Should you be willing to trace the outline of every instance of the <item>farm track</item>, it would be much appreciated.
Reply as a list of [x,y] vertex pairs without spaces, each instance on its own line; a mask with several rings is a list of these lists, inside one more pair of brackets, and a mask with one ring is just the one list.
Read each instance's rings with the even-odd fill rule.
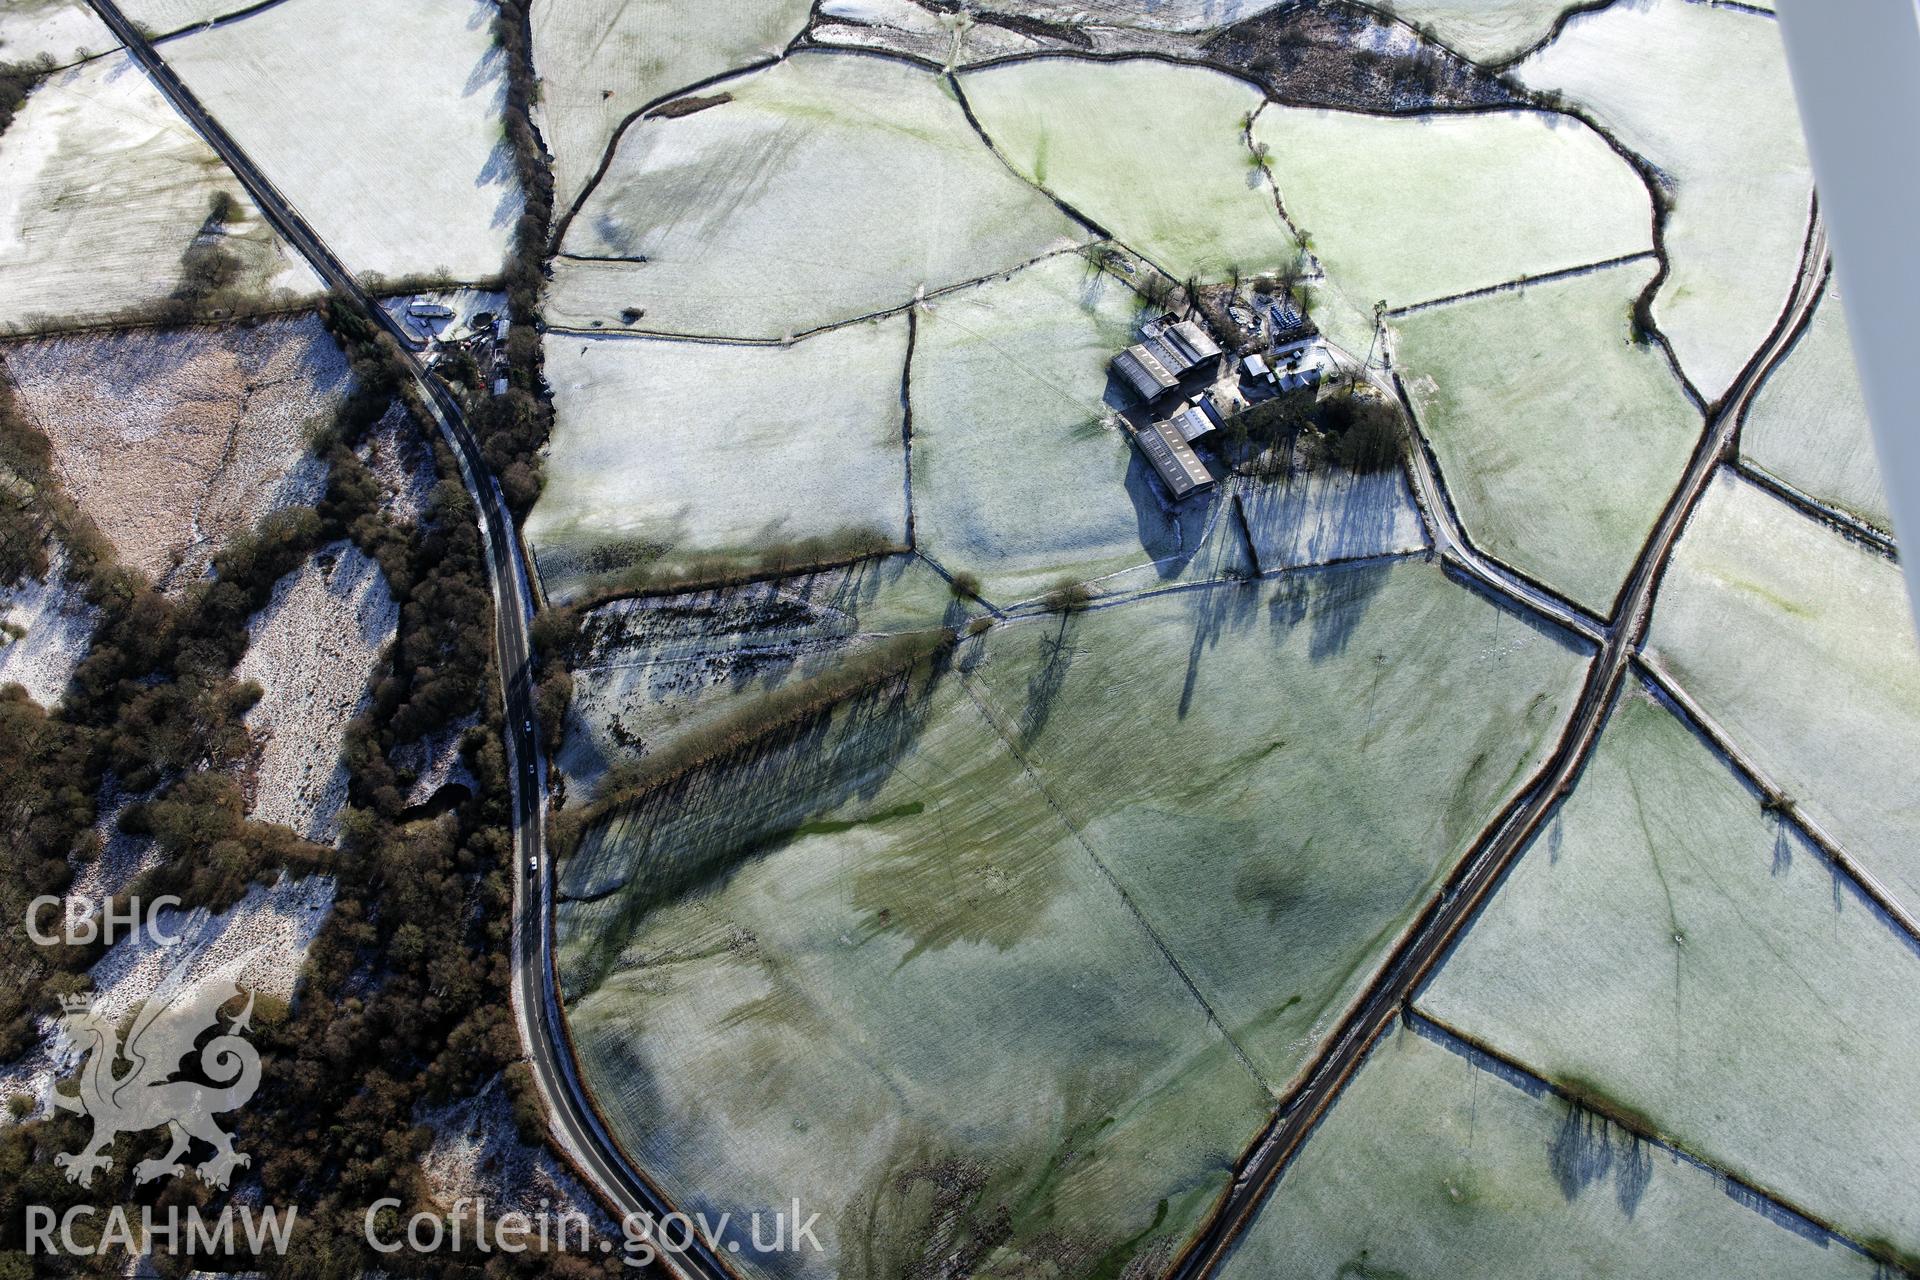
[[[533,725],[535,718],[529,626],[533,613],[530,579],[506,502],[452,394],[429,374],[399,327],[215,119],[113,0],[88,1],[180,114],[227,164],[270,222],[330,287],[353,301],[396,338],[420,396],[459,463],[464,483],[477,509],[494,603],[496,652],[504,702],[506,748],[513,791],[515,911],[512,960],[515,1013],[533,1075],[547,1105],[556,1141],[577,1172],[621,1215],[646,1215],[656,1223],[673,1210],[660,1193],[626,1162],[588,1098],[579,1076],[559,1003],[553,953],[551,864],[544,850],[546,760]],[[687,1253],[660,1253],[669,1272],[702,1280],[733,1275],[702,1239],[694,1238]]]
[[[1369,990],[1325,1044],[1307,1080],[1253,1147],[1207,1227],[1190,1243],[1169,1274],[1176,1280],[1194,1280],[1213,1275],[1378,1039],[1395,1022],[1501,882],[1522,851],[1569,794],[1594,749],[1648,627],[1655,595],[1676,542],[1710,481],[1726,458],[1749,402],[1809,319],[1831,267],[1826,234],[1815,213],[1804,248],[1799,277],[1775,328],[1713,411],[1684,476],[1645,545],[1606,625],[1604,638],[1559,746],[1539,776],[1498,817],[1404,936]],[[1479,578],[1472,560],[1456,551],[1451,559]],[[1502,581],[1495,588],[1510,596],[1513,589]],[[1413,450],[1418,469],[1424,447]],[[1435,529],[1444,527],[1436,509]]]

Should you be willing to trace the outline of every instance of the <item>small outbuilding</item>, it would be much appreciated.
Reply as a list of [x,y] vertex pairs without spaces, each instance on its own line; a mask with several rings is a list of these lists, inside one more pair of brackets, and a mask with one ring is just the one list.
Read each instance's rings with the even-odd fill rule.
[[1215,487],[1214,478],[1172,421],[1158,420],[1134,432],[1134,442],[1152,466],[1173,499],[1178,501]]

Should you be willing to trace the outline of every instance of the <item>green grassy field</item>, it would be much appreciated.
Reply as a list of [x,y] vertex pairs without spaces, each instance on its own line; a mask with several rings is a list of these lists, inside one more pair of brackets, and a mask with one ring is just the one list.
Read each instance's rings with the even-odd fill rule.
[[1468,535],[1484,550],[1517,566],[1604,615],[1682,473],[1703,426],[1658,348],[1631,342],[1628,306],[1656,268],[1644,262],[1412,314],[1393,321],[1402,376]]
[[1421,1010],[1576,1090],[1590,1089],[1649,1119],[1686,1149],[1765,1187],[1856,1239],[1888,1239],[1909,1256],[1920,1256],[1920,1212],[1905,1193],[1920,1149],[1920,1082],[1907,1067],[1920,1049],[1920,954],[1820,852],[1777,816],[1763,812],[1756,794],[1664,707],[1636,691],[1622,701],[1572,799],[1534,845],[1420,1001]]
[[1389,1031],[1284,1178],[1221,1273],[1223,1280],[1368,1280],[1407,1277],[1632,1277],[1638,1280],[1803,1280],[1814,1277],[1871,1277],[1881,1274],[1867,1258],[1841,1244],[1808,1238],[1739,1203],[1717,1178],[1536,1088],[1522,1087],[1422,1032]]

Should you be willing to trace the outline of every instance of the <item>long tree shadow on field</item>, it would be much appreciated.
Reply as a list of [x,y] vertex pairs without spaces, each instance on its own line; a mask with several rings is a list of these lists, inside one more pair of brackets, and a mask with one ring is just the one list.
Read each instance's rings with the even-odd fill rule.
[[1310,624],[1309,658],[1315,663],[1342,655],[1392,573],[1391,565],[1370,564],[1298,573],[1282,579],[1268,606],[1270,619],[1279,630],[1290,630],[1304,622]]

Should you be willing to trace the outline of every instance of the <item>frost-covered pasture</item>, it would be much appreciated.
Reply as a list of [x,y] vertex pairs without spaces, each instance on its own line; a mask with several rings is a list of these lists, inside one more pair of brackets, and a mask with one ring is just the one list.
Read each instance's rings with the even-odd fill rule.
[[1677,0],[1615,5],[1571,19],[1557,40],[1514,69],[1527,87],[1560,93],[1590,114],[1595,123],[1654,166],[1672,204],[1663,242],[1673,270],[1654,303],[1654,318],[1675,347],[1682,367],[1709,402],[1721,394],[1772,329],[1796,277],[1811,210],[1811,173],[1779,31],[1774,19],[1728,7]]
[[1206,68],[1177,66],[1149,59],[1099,63],[1067,58],[1038,58],[966,73],[958,81],[980,126],[1015,172],[1058,198],[1176,279],[1222,279],[1236,269],[1252,274],[1290,264],[1298,248],[1278,213],[1273,192],[1244,140],[1245,118],[1258,109],[1264,96],[1249,83]]
[[288,827],[304,838],[323,844],[333,841],[346,800],[347,775],[338,753],[347,723],[365,707],[377,658],[396,633],[399,610],[376,563],[344,541],[326,548],[276,584],[270,602],[249,621],[249,647],[233,670],[236,680],[258,682],[264,693],[243,718],[257,745],[251,818]]
[[569,326],[630,326],[652,332],[776,339],[908,304],[917,295],[1010,269],[1090,237],[1041,194],[1014,177],[980,140],[946,86],[929,72],[891,60],[848,52],[814,52],[714,88],[728,96],[688,115],[643,120],[624,134],[610,166],[566,232],[548,307],[550,320]]
[[[182,288],[182,257],[197,240],[220,247],[237,261],[238,272],[228,291],[234,299],[256,305],[288,305],[321,292],[317,279],[272,232],[214,152],[183,121],[128,56],[117,52],[55,74],[31,93],[0,141],[0,333],[104,322],[168,302]],[[236,215],[224,227],[210,221],[212,203],[218,194],[233,199]]]
[[1497,66],[1521,55],[1551,35],[1560,16],[1577,5],[1578,0],[1387,0],[1383,7],[1405,21],[1431,33],[1438,41],[1475,62]]
[[1782,815],[1765,812],[1751,787],[1665,707],[1630,687],[1572,797],[1533,846],[1419,1003],[1424,1011],[1555,1081],[1588,1083],[1658,1125],[1660,1133],[1859,1239],[1887,1240],[1910,1253],[1920,1242],[1920,1217],[1903,1191],[1920,1147],[1920,1080],[1906,1066],[1920,1049],[1920,950]]
[[345,397],[350,379],[345,358],[315,315],[252,324],[135,330],[34,339],[0,346],[0,354],[28,412],[52,443],[58,473],[68,492],[114,544],[122,560],[170,589],[197,580],[218,548],[274,509],[317,502],[324,492],[327,466],[308,451],[307,428]]
[[27,64],[46,57],[61,66],[114,49],[119,43],[84,0],[11,0],[0,8],[0,63]]
[[807,0],[536,0],[532,7],[533,48],[542,90],[539,110],[543,136],[552,153],[556,204],[561,211],[568,210],[591,182],[625,118],[649,104],[707,79],[777,56],[805,27],[811,10]]
[[484,0],[386,0],[374,9],[352,0],[286,0],[235,22],[188,34],[166,45],[166,58],[212,113],[350,269],[365,276],[470,283],[499,276],[523,204],[503,126],[507,57],[493,40],[494,5]]
[[1785,361],[1775,368],[1754,399],[1740,432],[1740,452],[1745,462],[1805,494],[1884,530],[1892,530],[1890,505],[1878,466],[1875,444],[1840,297],[1831,280],[1808,328],[1801,334]]
[[727,576],[768,563],[830,562],[906,540],[902,383],[907,351],[907,321],[896,317],[836,329],[793,344],[752,345],[554,334],[548,338],[546,375],[555,392],[556,422],[547,460],[547,485],[524,527],[548,594],[559,600],[626,578],[654,583]]
[[54,565],[44,578],[28,578],[0,588],[0,686],[18,683],[33,700],[49,710],[59,702],[77,666],[85,658],[100,611],[85,601],[79,585],[67,578],[60,565]]
[[1914,802],[1912,761],[1920,757],[1920,657],[1899,567],[1881,554],[1807,517],[1752,483],[1722,472],[1681,538],[1656,604],[1648,655],[1721,726],[1737,748],[1911,911],[1920,913],[1920,810]]
[[1634,343],[1629,324],[1631,303],[1652,278],[1658,264],[1642,262],[1443,306],[1391,319],[1399,371],[1465,529],[1477,547],[1551,585],[1604,616],[1676,485],[1705,426],[1656,345]]

